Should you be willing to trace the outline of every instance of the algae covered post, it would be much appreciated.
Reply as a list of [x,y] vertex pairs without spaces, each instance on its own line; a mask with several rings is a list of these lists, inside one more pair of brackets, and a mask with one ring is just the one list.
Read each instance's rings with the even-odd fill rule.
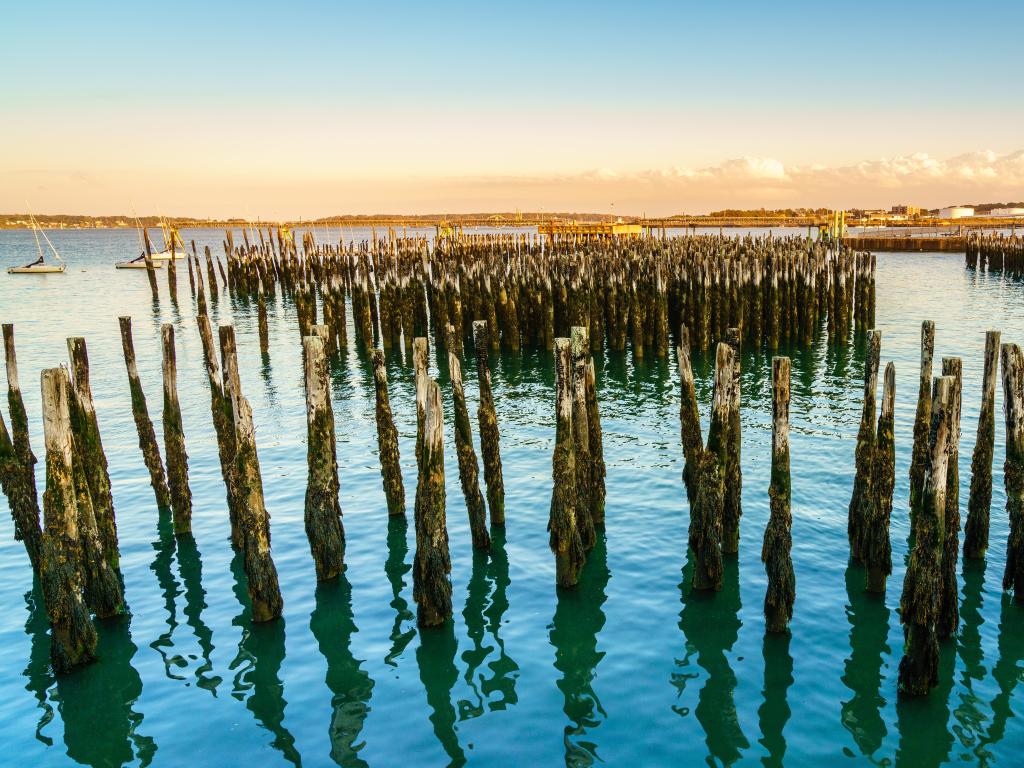
[[910,470],[910,510],[912,531],[914,530],[915,516],[919,498],[923,490],[925,468],[928,462],[931,397],[932,367],[934,348],[935,325],[933,321],[923,321],[921,332],[921,358],[918,400],[914,426],[914,433],[913,449]]
[[339,499],[339,486],[334,416],[330,396],[329,376],[326,351],[321,336],[308,336],[303,339],[303,349],[307,414],[307,453],[308,473],[304,515],[305,527],[315,565],[318,581],[330,580],[341,573],[344,567],[345,536]]
[[556,432],[552,466],[553,485],[548,527],[550,547],[555,556],[556,582],[560,587],[576,587],[586,555],[578,524],[578,516],[587,512],[579,508],[576,485],[575,442],[573,434],[573,373],[570,340],[566,338],[555,338],[556,389]]
[[864,378],[864,399],[855,452],[856,469],[852,495],[848,512],[848,535],[852,561],[860,563],[863,558],[862,547],[866,531],[867,520],[872,516],[871,505],[874,495],[872,484],[872,471],[876,440],[875,423],[877,383],[881,348],[881,332],[875,329],[869,336]]
[[769,490],[770,517],[765,533],[761,558],[766,568],[768,584],[764,605],[767,632],[785,632],[792,616],[796,585],[791,556],[792,542],[792,517],[791,508],[789,426],[790,384],[790,359],[786,357],[774,357],[772,363],[772,443],[771,480]]
[[931,421],[921,495],[917,497],[913,512],[915,529],[914,544],[906,574],[900,605],[905,637],[904,655],[900,663],[898,685],[900,692],[909,695],[924,695],[938,683],[939,641],[937,631],[942,585],[942,566],[948,461],[948,444],[952,427],[953,377],[936,378],[929,411]]
[[1004,477],[1009,528],[1007,547],[1007,559],[1002,582],[1003,590],[1012,590],[1015,602],[1024,603],[1024,358],[1017,344],[1002,344],[1001,349],[1002,377],[1006,434],[1006,454],[1004,466]]
[[490,549],[490,538],[487,530],[485,502],[479,486],[479,470],[477,456],[473,446],[470,418],[466,404],[462,379],[461,364],[455,352],[449,347],[449,372],[453,395],[454,415],[454,431],[460,478],[468,512],[473,548],[484,550]]
[[984,557],[988,547],[992,490],[992,475],[995,429],[995,393],[998,374],[1000,331],[991,330],[986,333],[981,401],[975,446],[972,457],[970,489],[967,518],[964,531],[964,545],[963,554],[965,559],[979,559]]
[[433,627],[444,623],[452,614],[452,587],[449,575],[451,570],[446,523],[446,507],[443,444],[443,419],[439,386],[427,376],[424,388],[424,424],[416,507],[416,550],[414,568],[414,598],[417,604],[417,619],[420,627]]
[[473,333],[479,393],[478,417],[483,465],[490,521],[493,526],[505,526],[504,489],[500,452],[498,427],[491,386],[491,375],[488,357],[488,338],[496,339],[496,329],[492,326],[489,330],[487,321],[479,320],[473,322]]
[[869,509],[869,517],[865,520],[864,537],[861,552],[866,569],[865,591],[884,594],[887,577],[892,573],[890,525],[895,479],[895,449],[894,426],[895,396],[895,365],[890,360],[885,369],[882,401],[876,434],[871,483],[872,499]]
[[401,472],[397,430],[395,426],[389,400],[387,372],[383,350],[375,349],[372,354],[375,388],[375,416],[377,429],[379,456],[383,483],[389,516],[405,516],[405,493]]
[[170,508],[171,498],[164,467],[154,427],[148,412],[147,403],[138,372],[133,340],[130,316],[120,316],[119,321],[123,352],[129,383],[133,415],[139,439],[139,446],[148,471],[158,507],[163,508]]
[[177,365],[173,324],[164,324],[161,329],[163,360],[163,425],[167,462],[167,472],[175,534],[179,536],[191,533],[192,497],[188,475],[188,461],[177,386]]
[[46,488],[43,499],[45,525],[42,538],[43,562],[41,582],[48,615],[52,626],[51,641],[51,657],[56,673],[66,672],[95,658],[97,635],[83,597],[84,577],[81,567],[82,554],[79,544],[79,515],[73,471],[73,452],[69,405],[70,387],[66,371],[62,367],[43,370],[41,377],[44,440],[46,448]]

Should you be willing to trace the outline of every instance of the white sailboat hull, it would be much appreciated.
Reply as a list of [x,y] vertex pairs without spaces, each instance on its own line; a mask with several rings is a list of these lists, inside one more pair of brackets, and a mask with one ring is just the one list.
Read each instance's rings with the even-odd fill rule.
[[[115,263],[115,269],[146,269],[146,265],[145,261],[124,261]],[[163,268],[163,263],[154,260],[153,267],[157,269]]]
[[51,273],[61,273],[65,272],[65,265],[51,265],[46,264],[35,266],[11,267],[6,271],[10,274],[31,274],[38,273],[42,274]]

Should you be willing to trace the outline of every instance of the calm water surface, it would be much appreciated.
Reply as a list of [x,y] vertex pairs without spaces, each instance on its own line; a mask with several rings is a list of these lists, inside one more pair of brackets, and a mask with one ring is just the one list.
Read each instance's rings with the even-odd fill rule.
[[[243,386],[254,410],[275,557],[285,601],[284,617],[271,625],[252,626],[240,563],[232,552],[205,375],[184,264],[179,268],[179,307],[169,302],[161,269],[161,303],[152,304],[144,272],[114,271],[112,262],[135,254],[132,231],[58,231],[51,236],[70,266],[64,276],[0,276],[0,318],[14,324],[40,484],[44,478],[38,371],[66,360],[66,336],[87,337],[100,424],[112,476],[130,618],[100,624],[99,663],[57,680],[48,667],[48,622],[22,546],[15,541],[5,498],[0,505],[0,737],[7,758],[31,765],[243,765],[659,765],[740,764],[1019,765],[1024,741],[1024,611],[999,591],[1007,530],[1002,484],[1003,428],[998,419],[991,547],[987,564],[961,570],[961,631],[942,651],[940,685],[925,701],[899,701],[895,688],[902,641],[897,605],[907,557],[907,486],[922,318],[936,320],[936,356],[963,356],[964,397],[960,500],[966,508],[986,328],[1001,328],[1005,341],[1024,341],[1023,286],[964,270],[960,255],[880,254],[876,326],[883,332],[883,358],[897,363],[897,483],[892,525],[894,572],[884,601],[862,593],[862,571],[847,564],[846,518],[861,397],[863,340],[832,349],[822,339],[809,350],[779,350],[793,356],[792,417],[793,555],[798,587],[791,637],[765,637],[762,610],[765,578],[759,550],[767,518],[770,445],[770,356],[747,353],[743,362],[744,511],[739,558],[727,563],[724,590],[713,597],[690,593],[675,359],[638,361],[629,353],[596,356],[608,472],[607,528],[575,592],[557,592],[546,534],[554,428],[553,368],[546,353],[494,356],[494,387],[502,438],[508,526],[489,559],[472,551],[453,447],[446,365],[430,361],[444,392],[454,618],[445,629],[417,632],[411,586],[412,526],[387,518],[377,459],[372,372],[353,344],[332,368],[348,570],[338,583],[317,586],[303,526],[306,433],[300,340],[293,306],[278,295],[270,306],[270,358],[260,356],[253,308],[222,299],[210,306],[215,323],[236,322]],[[160,323],[176,325],[180,390],[194,504],[194,540],[175,541],[169,519],[159,518],[137,443],[117,325],[118,314],[133,315],[139,369],[160,430]],[[407,493],[415,489],[413,382],[410,365],[396,351],[388,362]],[[31,232],[1,232],[0,265],[33,259]],[[698,356],[694,368],[706,428],[713,362]],[[184,233],[219,252],[221,232],[198,230]],[[467,365],[467,395],[475,412],[474,368]]]

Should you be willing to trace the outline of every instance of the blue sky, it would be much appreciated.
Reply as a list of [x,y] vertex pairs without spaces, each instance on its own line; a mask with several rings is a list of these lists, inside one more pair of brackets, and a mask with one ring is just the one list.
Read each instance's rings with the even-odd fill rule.
[[[840,192],[808,178],[813,168],[845,173],[863,163],[914,158],[932,175],[915,175],[907,192],[922,196],[929,178],[937,195],[1010,192],[1018,182],[1016,152],[1024,148],[1023,3],[995,2],[978,8],[942,3],[854,3],[828,8],[812,3],[519,3],[500,6],[464,3],[104,3],[100,5],[36,2],[4,10],[7,34],[0,50],[0,110],[4,140],[0,146],[0,209],[30,195],[38,208],[126,208],[119,200],[132,192],[136,207],[159,206],[199,215],[300,208],[311,215],[365,206],[397,210],[489,208],[500,203],[582,209],[609,197],[665,212],[766,196],[796,204]],[[741,160],[752,166],[803,180],[782,190],[745,187],[731,176]],[[892,181],[854,178],[857,198],[888,194]],[[937,178],[934,163],[951,163],[962,188]],[[141,176],[160,183],[144,196],[131,181]]]

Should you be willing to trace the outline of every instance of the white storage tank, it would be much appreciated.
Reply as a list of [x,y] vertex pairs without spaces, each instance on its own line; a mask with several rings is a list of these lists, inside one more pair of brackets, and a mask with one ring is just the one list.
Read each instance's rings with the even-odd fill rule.
[[968,217],[972,217],[974,214],[974,207],[954,206],[952,207],[942,208],[939,212],[939,218],[950,219],[955,219]]

